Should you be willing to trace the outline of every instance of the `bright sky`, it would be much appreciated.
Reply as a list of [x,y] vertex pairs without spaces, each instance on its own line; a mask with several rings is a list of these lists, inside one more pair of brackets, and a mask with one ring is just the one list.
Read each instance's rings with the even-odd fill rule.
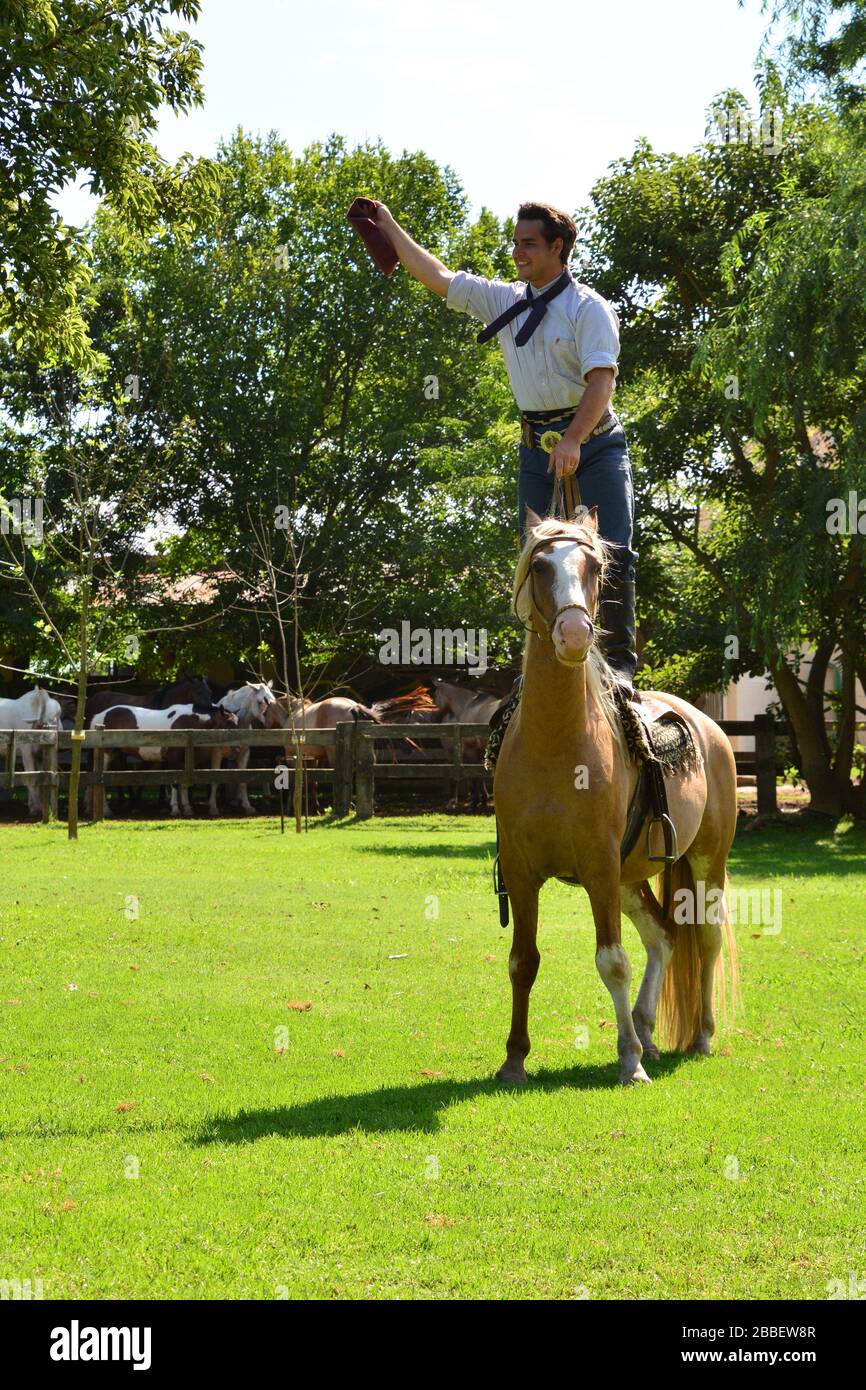
[[[239,124],[249,133],[277,130],[297,155],[311,142],[338,131],[352,144],[380,137],[393,154],[416,149],[457,170],[475,215],[485,205],[501,216],[513,213],[519,200],[537,197],[572,210],[587,201],[590,187],[612,160],[629,154],[641,135],[659,150],[686,152],[703,138],[707,105],[725,87],[739,87],[754,106],[753,66],[766,23],[759,0],[688,0],[599,0],[546,4],[531,0],[327,0],[204,0],[195,35],[204,45],[205,107],[181,118],[163,113],[155,143],[171,161],[185,151],[208,156]],[[81,222],[95,206],[90,195],[71,189],[56,204],[68,221]]]

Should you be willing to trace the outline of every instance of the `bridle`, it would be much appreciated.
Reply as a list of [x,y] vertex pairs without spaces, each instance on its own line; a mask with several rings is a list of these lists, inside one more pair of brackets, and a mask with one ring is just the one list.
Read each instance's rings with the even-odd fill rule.
[[[543,640],[553,641],[553,630],[559,617],[565,612],[573,609],[584,613],[593,629],[593,641],[588,646],[583,656],[575,661],[575,665],[582,664],[586,661],[596,636],[596,612],[590,612],[584,604],[572,602],[563,605],[557,609],[550,620],[546,619],[540,608],[535,594],[533,578],[533,564],[536,554],[547,545],[558,540],[567,540],[589,551],[593,549],[591,545],[578,539],[573,534],[564,532],[543,537],[534,544],[528,556],[526,573],[514,596],[513,611],[516,618],[525,631],[532,631]],[[519,595],[528,580],[531,609],[547,629],[546,633],[538,631],[534,623],[525,624],[517,611]]]

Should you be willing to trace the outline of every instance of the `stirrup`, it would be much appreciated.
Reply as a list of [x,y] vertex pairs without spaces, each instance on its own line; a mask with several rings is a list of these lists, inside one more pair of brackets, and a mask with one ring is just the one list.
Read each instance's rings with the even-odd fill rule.
[[[679,858],[678,851],[678,844],[676,828],[669,814],[665,813],[651,818],[647,828],[647,858],[649,862],[662,862],[666,864],[673,864]],[[670,852],[659,855],[650,854],[652,830],[654,825],[661,825],[665,847],[670,843],[671,847]],[[666,827],[670,834],[670,842],[666,833]]]

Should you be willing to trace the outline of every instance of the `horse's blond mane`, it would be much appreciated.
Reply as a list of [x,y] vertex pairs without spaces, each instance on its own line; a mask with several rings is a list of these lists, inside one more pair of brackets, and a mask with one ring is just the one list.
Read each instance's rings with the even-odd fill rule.
[[[529,530],[515,570],[512,594],[512,604],[515,615],[525,626],[529,623],[530,605],[527,580],[532,552],[538,542],[547,539],[574,539],[592,550],[601,567],[600,581],[602,585],[611,558],[612,546],[593,529],[581,522],[569,522],[549,516]],[[620,749],[624,749],[621,726],[613,694],[614,678],[595,641],[589,651],[586,666],[587,693],[600,710]],[[524,649],[522,668],[525,673],[531,633],[527,633]]]

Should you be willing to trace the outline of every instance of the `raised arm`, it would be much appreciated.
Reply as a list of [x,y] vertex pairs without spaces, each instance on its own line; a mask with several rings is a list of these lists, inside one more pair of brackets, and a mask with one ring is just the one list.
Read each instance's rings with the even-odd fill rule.
[[392,243],[400,261],[407,271],[434,293],[444,298],[454,274],[433,255],[417,244],[395,220],[386,206],[377,200],[372,200],[375,204],[375,221]]

